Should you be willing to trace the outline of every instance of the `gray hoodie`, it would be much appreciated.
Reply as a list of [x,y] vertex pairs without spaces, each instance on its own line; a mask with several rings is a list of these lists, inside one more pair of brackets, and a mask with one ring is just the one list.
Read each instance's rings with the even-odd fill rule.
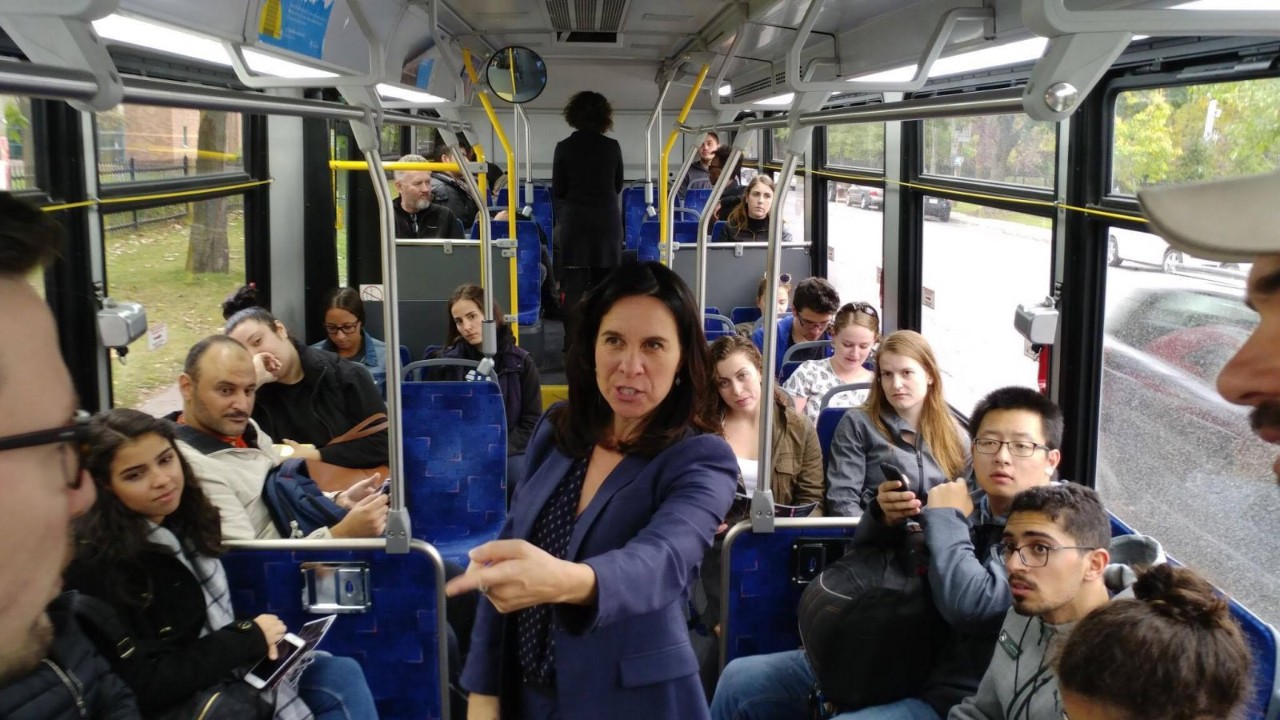
[[[948,713],[948,720],[1060,720],[1063,710],[1052,663],[1054,655],[1075,624],[1048,625],[1037,616],[1022,616],[1011,608],[1007,613],[990,663],[975,695],[967,698]],[[1108,590],[1118,594],[1113,597],[1132,597],[1130,586],[1137,577],[1128,565],[1164,562],[1164,556],[1158,542],[1146,536],[1131,535],[1113,538],[1113,559],[1120,562],[1109,565],[1104,575]]]
[[[919,487],[922,477],[926,489],[954,479],[944,474],[921,437],[915,446],[903,439],[903,432],[917,432],[904,420],[892,411],[882,412],[880,417],[892,436],[892,440],[877,429],[864,408],[851,408],[842,418],[833,434],[831,445],[831,458],[827,471],[827,515],[860,517],[870,502],[874,500],[878,486],[884,480],[880,464],[887,462],[894,464],[907,475],[913,487]],[[957,427],[965,453],[966,465],[956,477],[970,477],[969,438],[962,428]]]

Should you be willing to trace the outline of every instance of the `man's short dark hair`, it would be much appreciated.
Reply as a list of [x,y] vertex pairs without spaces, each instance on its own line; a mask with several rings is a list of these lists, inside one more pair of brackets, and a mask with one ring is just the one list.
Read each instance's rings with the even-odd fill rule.
[[1020,386],[1009,386],[992,391],[978,402],[969,420],[968,430],[970,437],[977,438],[982,422],[989,412],[1004,410],[1020,410],[1030,412],[1040,416],[1045,445],[1052,449],[1061,449],[1064,430],[1064,420],[1061,408],[1052,400],[1035,390]]
[[243,345],[230,336],[218,334],[209,336],[199,341],[190,349],[184,362],[183,373],[190,377],[193,383],[197,383],[199,379],[200,363],[204,355],[215,346],[224,345],[244,349]]
[[810,277],[800,282],[793,292],[791,303],[795,311],[810,310],[821,314],[833,315],[838,311],[840,304],[838,292],[827,280],[817,277]]
[[40,209],[28,202],[14,197],[9,192],[0,192],[0,275],[11,277],[21,277],[50,262],[59,255],[64,241],[64,231],[61,225]]
[[1011,519],[1017,512],[1041,512],[1059,525],[1080,547],[1109,548],[1111,535],[1109,518],[1098,495],[1093,489],[1075,483],[1057,483],[1033,487],[1018,493],[1013,500],[1008,515]]
[[707,136],[714,138],[719,145],[720,140],[719,135],[714,131],[708,131],[704,137]]

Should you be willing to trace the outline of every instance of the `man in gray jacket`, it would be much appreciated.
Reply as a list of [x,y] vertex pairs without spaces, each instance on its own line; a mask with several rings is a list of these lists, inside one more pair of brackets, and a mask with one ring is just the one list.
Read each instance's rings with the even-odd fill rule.
[[[1045,485],[1052,481],[1059,460],[1063,431],[1063,413],[1052,401],[1029,388],[1009,387],[994,391],[979,402],[970,419],[975,475],[979,489],[972,491],[964,479],[941,484],[930,490],[925,507],[913,493],[901,491],[894,483],[882,483],[858,529],[859,539],[876,534],[883,543],[913,518],[922,525],[929,552],[929,583],[935,604],[950,629],[946,644],[935,661],[919,696],[872,708],[843,712],[837,707],[832,720],[859,720],[863,717],[891,716],[916,720],[937,720],[978,688],[982,670],[990,661],[998,629],[1012,600],[1003,564],[989,550],[1000,539],[1013,497],[1023,489]],[[713,720],[780,720],[807,716],[809,694],[817,681],[802,650],[735,659],[724,670],[710,708]]]
[[1000,542],[993,549],[1007,568],[1013,604],[999,633],[994,654],[976,694],[949,712],[948,720],[1059,720],[1063,711],[1052,666],[1053,654],[1077,620],[1110,600],[1105,580],[1109,560],[1110,524],[1097,494],[1090,488],[1070,483],[1028,489],[1015,498]]

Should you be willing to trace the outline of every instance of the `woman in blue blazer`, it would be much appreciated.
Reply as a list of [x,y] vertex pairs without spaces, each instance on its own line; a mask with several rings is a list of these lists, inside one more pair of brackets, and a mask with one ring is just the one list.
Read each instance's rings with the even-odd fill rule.
[[682,609],[701,558],[732,501],[738,468],[731,448],[699,418],[698,408],[709,391],[702,321],[688,289],[673,271],[657,263],[623,265],[586,297],[567,359],[569,401],[555,406],[539,421],[527,450],[528,470],[516,487],[511,510],[499,539],[472,550],[470,570],[446,588],[451,595],[477,588],[483,594],[461,683],[470,693],[469,718],[573,719],[580,718],[706,718],[707,709]]

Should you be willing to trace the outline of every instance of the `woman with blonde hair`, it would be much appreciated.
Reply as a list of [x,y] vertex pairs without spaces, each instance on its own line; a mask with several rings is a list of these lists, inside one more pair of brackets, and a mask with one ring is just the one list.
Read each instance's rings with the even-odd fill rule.
[[[718,242],[764,242],[768,240],[767,231],[775,193],[773,180],[765,174],[758,174],[752,178],[743,191],[742,200],[730,213],[720,233],[714,240]],[[791,234],[783,227],[782,232],[782,242],[790,242]]]
[[970,466],[969,439],[951,414],[945,400],[942,375],[929,342],[917,332],[902,329],[889,335],[880,345],[876,363],[877,382],[873,382],[866,405],[848,411],[834,433],[827,476],[828,483],[827,510],[829,515],[860,516],[872,501],[883,478],[883,465],[893,465],[905,475],[913,491],[922,498],[932,487],[959,477],[968,477]]
[[[785,383],[784,390],[794,398],[796,409],[816,425],[821,409],[822,398],[830,390],[840,385],[855,383],[870,383],[875,377],[870,357],[879,336],[880,324],[876,308],[867,302],[847,303],[837,312],[830,330],[833,352],[832,356],[818,360],[807,360],[800,365]],[[871,392],[867,389],[837,393],[828,403],[828,407],[855,407],[864,403]]]

